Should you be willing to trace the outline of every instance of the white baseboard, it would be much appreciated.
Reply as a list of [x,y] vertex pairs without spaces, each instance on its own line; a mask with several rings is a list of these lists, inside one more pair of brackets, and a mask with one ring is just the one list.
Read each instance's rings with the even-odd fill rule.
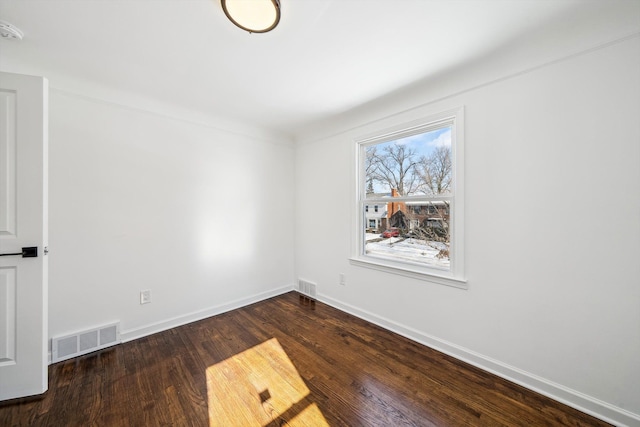
[[348,304],[339,301],[322,294],[318,294],[318,300],[340,310],[375,324],[426,346],[434,349],[534,391],[607,422],[619,426],[640,426],[640,415],[628,411],[564,386],[457,345],[427,334]]
[[[150,324],[140,327],[120,332],[120,342],[123,343],[130,341],[173,328],[220,314],[258,302],[292,291],[294,288],[293,284],[235,300],[205,309]],[[48,364],[52,365],[52,352],[49,348],[48,355]],[[52,340],[49,340],[50,345]]]
[[[293,290],[293,285],[289,285],[243,298],[232,301],[180,316],[173,317],[165,320],[125,331],[120,331],[120,342],[123,343],[130,341],[180,326],[233,310],[280,295],[284,294]],[[49,348],[48,357],[49,366],[52,362],[51,348]],[[49,340],[49,347],[51,347],[51,340]]]
[[220,314],[255,303],[270,298],[289,292],[293,290],[293,285],[289,285],[235,300],[205,309],[161,321],[137,328],[124,331],[121,331],[120,337],[123,343],[130,341],[173,328]]
[[[318,293],[318,300],[335,308],[365,320],[417,342],[446,354],[548,397],[607,422],[619,426],[640,427],[640,415],[633,413],[577,391],[457,345],[446,341],[348,304]],[[205,309],[133,329],[121,332],[122,342],[126,342],[236,309],[292,291],[295,286],[289,285]],[[49,363],[51,363],[51,352],[49,352]]]

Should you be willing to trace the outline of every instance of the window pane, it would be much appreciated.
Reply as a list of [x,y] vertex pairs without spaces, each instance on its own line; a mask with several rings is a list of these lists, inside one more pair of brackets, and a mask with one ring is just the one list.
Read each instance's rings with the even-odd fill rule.
[[367,198],[392,197],[418,195],[450,195],[452,181],[452,153],[451,146],[452,128],[450,126],[423,133],[364,147],[365,154],[364,165],[364,193]]
[[450,268],[450,229],[451,205],[449,201],[413,201],[401,203],[388,202],[386,208],[380,210],[386,213],[374,219],[371,212],[365,212],[364,249],[365,255],[380,257],[396,261],[409,262],[446,269]]

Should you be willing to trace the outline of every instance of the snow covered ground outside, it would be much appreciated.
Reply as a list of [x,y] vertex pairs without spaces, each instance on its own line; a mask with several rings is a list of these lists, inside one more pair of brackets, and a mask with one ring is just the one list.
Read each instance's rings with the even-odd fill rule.
[[427,245],[427,241],[413,238],[394,237],[390,238],[382,239],[379,234],[366,233],[366,253],[372,255],[377,255],[395,259],[421,263],[440,267],[449,268],[451,261],[447,258],[437,258],[440,249],[447,249],[444,244],[437,242],[429,242]]

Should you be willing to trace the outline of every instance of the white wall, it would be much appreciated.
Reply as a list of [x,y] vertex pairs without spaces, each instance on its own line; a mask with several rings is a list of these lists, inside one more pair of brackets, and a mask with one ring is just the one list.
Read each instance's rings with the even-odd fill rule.
[[[161,115],[75,95],[55,88],[50,95],[50,281],[50,336],[57,336],[116,320],[120,320],[124,339],[129,339],[289,290],[293,283],[293,168],[294,151],[290,142],[265,140]],[[152,290],[152,304],[139,305],[139,292],[144,289]],[[247,127],[247,134],[255,133]]]
[[[638,35],[615,42],[521,73],[479,84],[468,90],[463,80],[450,82],[450,94],[433,93],[433,86],[413,87],[411,93],[366,106],[323,128],[325,139],[311,133],[303,137],[296,152],[297,209],[296,260],[297,276],[317,283],[320,299],[366,318],[607,419],[621,423],[640,424],[640,196],[640,42]],[[465,251],[468,291],[350,265],[353,197],[353,139],[360,135],[462,105],[465,109],[466,217]],[[328,213],[313,208],[319,204],[334,207]],[[339,286],[339,273],[346,274],[346,286]]]

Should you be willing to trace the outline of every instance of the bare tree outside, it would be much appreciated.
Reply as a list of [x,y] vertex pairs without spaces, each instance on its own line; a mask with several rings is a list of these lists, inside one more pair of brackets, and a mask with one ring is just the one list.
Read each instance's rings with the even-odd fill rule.
[[450,243],[450,203],[447,201],[434,202],[432,201],[420,206],[421,212],[418,213],[412,212],[408,215],[410,221],[415,220],[419,225],[411,230],[408,235],[410,238],[414,238],[425,241],[428,246],[438,251],[437,257],[443,259],[449,259]]
[[373,172],[377,166],[377,146],[371,146],[366,149],[365,154],[365,174],[367,187],[366,190],[366,194],[370,194],[374,192],[374,181]]
[[404,196],[413,194],[420,190],[422,178],[419,168],[420,162],[420,158],[415,150],[404,145],[393,144],[384,146],[378,152],[377,147],[367,147],[366,152],[366,171],[368,179],[386,186],[391,189],[396,189],[399,195]]
[[[392,226],[401,229],[401,234],[398,238],[385,240],[388,246],[401,245],[408,245],[425,248],[426,252],[435,253],[435,258],[448,262],[450,249],[450,201],[446,199],[429,200],[421,199],[419,196],[450,196],[452,192],[452,154],[450,140],[435,141],[433,137],[420,140],[423,136],[429,137],[431,132],[410,137],[404,140],[392,141],[365,148],[365,179],[367,194],[378,196],[381,190],[400,196],[418,196],[416,200],[405,199],[397,204],[403,207],[398,211],[391,207],[389,222]],[[439,132],[438,136],[446,132],[446,129]],[[391,199],[384,199],[393,205]],[[400,216],[406,220],[399,221]],[[378,193],[374,193],[374,189],[378,189]]]
[[[440,202],[429,202],[425,207],[428,217],[420,222],[420,226],[413,231],[415,236],[426,241],[428,245],[439,251],[437,257],[449,259],[450,233],[450,203],[445,201]],[[427,156],[423,156],[420,161],[420,167],[423,186],[421,190],[430,195],[442,195],[450,193],[452,180],[452,170],[451,147],[447,146],[438,146]]]
[[433,195],[440,195],[449,193],[452,180],[452,169],[451,148],[446,146],[441,146],[434,149],[430,155],[422,157],[420,161],[420,168],[423,184],[423,189],[426,194]]

